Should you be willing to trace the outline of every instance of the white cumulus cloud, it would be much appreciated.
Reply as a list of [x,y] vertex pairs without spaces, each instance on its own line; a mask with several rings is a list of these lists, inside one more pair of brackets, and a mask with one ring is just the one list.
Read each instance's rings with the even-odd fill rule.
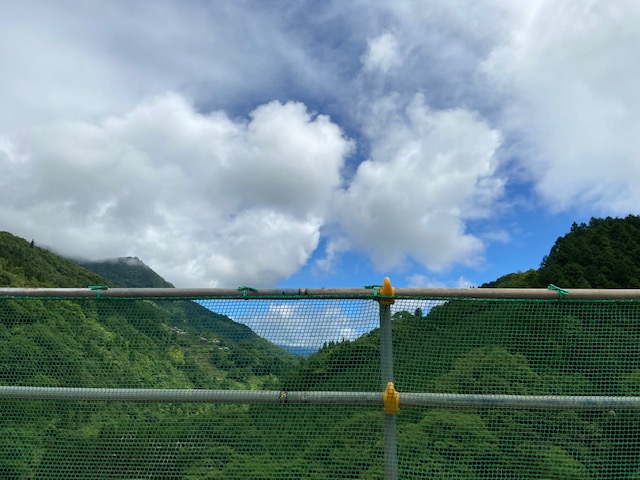
[[390,32],[386,32],[374,38],[369,39],[367,43],[368,47],[362,59],[363,65],[365,71],[378,71],[386,73],[393,68],[399,66],[402,62],[401,55],[399,49],[399,43],[395,36]]
[[[454,264],[478,264],[488,242],[508,242],[512,233],[501,225],[496,202],[530,216],[513,195],[543,198],[542,211],[572,211],[576,206],[593,215],[636,213],[640,202],[638,149],[640,98],[637,93],[640,4],[634,1],[460,0],[452,2],[397,0],[289,2],[274,9],[257,0],[224,4],[195,1],[83,2],[27,0],[4,4],[0,24],[0,228],[50,246],[63,253],[93,258],[136,255],[177,285],[275,284],[299,270],[322,244],[325,255],[314,255],[312,272],[349,275],[346,264],[354,250],[368,254],[379,269],[420,265],[432,276]],[[494,211],[491,228],[479,222]],[[341,128],[359,141],[357,150]]]
[[300,269],[316,249],[324,216],[334,191],[340,186],[340,170],[353,145],[327,116],[310,114],[303,104],[271,102],[255,109],[248,120],[232,120],[223,113],[200,114],[183,96],[171,93],[142,104],[129,113],[94,122],[55,122],[33,127],[0,142],[0,221],[5,229],[53,248],[65,255],[95,258],[137,255],[177,286],[272,285]]
[[484,73],[503,99],[501,125],[507,135],[514,140],[517,157],[536,185],[537,191],[549,206],[556,211],[573,207],[615,214],[637,212],[640,196],[637,185],[640,181],[640,151],[637,140],[640,133],[640,97],[637,93],[637,80],[640,76],[640,65],[635,59],[640,43],[640,4],[633,1],[607,2],[555,2],[548,0],[537,0],[526,7],[505,1],[505,8],[510,11],[512,31],[494,50],[483,65]]
[[368,252],[378,269],[387,269],[399,266],[410,257],[432,271],[442,270],[458,262],[469,264],[477,263],[484,249],[481,240],[465,232],[465,220],[487,216],[491,205],[502,193],[503,181],[495,175],[498,164],[495,154],[500,142],[499,134],[473,113],[462,109],[439,111],[430,110],[420,94],[408,105],[404,109],[391,97],[380,100],[373,106],[367,128],[372,144],[371,158],[361,163],[351,184],[338,198],[337,214],[340,223],[354,245]]

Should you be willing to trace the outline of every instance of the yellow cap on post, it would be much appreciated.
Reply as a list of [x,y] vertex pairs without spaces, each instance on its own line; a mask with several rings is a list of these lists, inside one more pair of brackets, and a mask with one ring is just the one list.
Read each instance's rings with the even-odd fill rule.
[[386,414],[399,414],[399,409],[400,397],[398,392],[396,391],[392,382],[388,382],[386,390],[383,395],[384,410]]
[[[384,277],[383,284],[379,291],[379,295],[383,297],[395,297],[395,288],[391,286],[391,283],[389,277]],[[390,305],[395,303],[395,300],[392,298],[380,298],[378,302],[382,305]]]

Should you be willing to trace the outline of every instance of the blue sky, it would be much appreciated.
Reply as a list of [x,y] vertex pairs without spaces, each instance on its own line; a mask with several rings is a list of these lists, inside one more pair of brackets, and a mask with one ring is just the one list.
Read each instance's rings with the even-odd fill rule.
[[223,287],[235,286],[348,287],[377,283],[389,275],[396,286],[449,287],[479,285],[511,272],[537,267],[558,236],[591,217],[636,214],[640,200],[639,111],[637,50],[640,45],[640,4],[634,1],[537,0],[375,1],[240,1],[170,0],[55,2],[27,0],[3,6],[0,30],[0,228],[67,256],[92,259],[137,256],[176,286]]

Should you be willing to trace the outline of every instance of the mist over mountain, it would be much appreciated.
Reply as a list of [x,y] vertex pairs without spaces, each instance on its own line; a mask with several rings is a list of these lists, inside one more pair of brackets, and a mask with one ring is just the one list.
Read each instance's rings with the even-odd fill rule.
[[[180,378],[186,374],[196,386],[245,385],[276,381],[275,373],[294,361],[294,356],[255,334],[250,328],[190,300],[130,300],[120,304],[126,312],[120,313],[115,302],[96,302],[92,299],[51,301],[45,300],[10,299],[3,302],[0,309],[0,324],[30,339],[43,329],[49,331],[54,344],[47,351],[57,355],[55,345],[74,359],[74,370],[83,370],[86,363],[100,370],[110,370],[113,362],[129,366],[131,360],[117,360],[119,355],[130,355],[120,348],[117,338],[127,345],[147,344],[153,346],[150,351],[134,352],[140,359],[158,354],[160,359],[182,358],[178,365],[157,366],[158,360],[147,359],[139,365],[156,365],[158,377],[168,368],[167,377]],[[84,262],[86,268],[6,232],[0,232],[0,286],[13,287],[85,288],[91,285],[138,287],[173,287],[135,256],[99,262]],[[63,332],[67,328],[77,328],[85,317],[104,330],[115,343],[105,347],[110,353],[104,364],[97,360],[90,338],[69,343],[69,337]],[[7,362],[14,362],[22,356],[32,358],[33,351],[20,351],[12,342],[4,352],[13,352],[14,358],[7,357]],[[74,313],[68,306],[77,301],[85,312]],[[37,375],[37,367],[27,362],[21,366]],[[58,373],[56,383],[68,384],[63,372]],[[82,337],[91,334],[91,328],[78,334]],[[137,374],[130,372],[123,377],[138,378]],[[28,385],[30,374],[23,378]],[[185,371],[178,375],[174,368]],[[36,341],[32,348],[40,349]],[[137,364],[130,367],[135,370]],[[151,337],[149,331],[155,332]]]
[[60,257],[48,250],[40,247],[32,239],[31,243],[8,232],[0,232],[0,286],[4,287],[55,288],[83,288],[89,285],[94,285],[106,282],[96,274]]
[[79,265],[107,279],[115,285],[124,288],[173,288],[174,286],[159,275],[137,257],[122,257],[97,261],[76,261]]

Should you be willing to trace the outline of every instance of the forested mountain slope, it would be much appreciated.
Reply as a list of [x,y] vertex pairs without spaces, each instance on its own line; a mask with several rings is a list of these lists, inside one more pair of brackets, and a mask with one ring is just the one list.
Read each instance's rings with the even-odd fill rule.
[[483,287],[543,288],[550,284],[565,288],[640,288],[640,216],[629,215],[625,218],[613,218],[609,217],[602,219],[592,218],[588,224],[573,224],[569,233],[557,239],[547,256],[543,258],[539,269],[508,274],[492,282],[486,283]]
[[0,287],[27,287],[34,288],[38,287],[49,288],[59,287],[64,288],[80,288],[105,283],[104,279],[72,262],[66,260],[45,249],[38,247],[34,241],[30,242],[6,232],[0,232]]
[[[14,326],[37,324],[36,319],[44,320],[38,328],[59,329],[63,324],[77,322],[88,316],[101,327],[107,328],[110,338],[120,337],[121,343],[135,344],[155,331],[153,342],[174,355],[183,356],[193,374],[211,387],[223,380],[256,383],[256,376],[268,376],[280,373],[295,360],[294,356],[255,334],[250,328],[191,301],[170,301],[166,300],[118,302],[76,302],[84,311],[76,312],[63,301],[48,301],[30,300],[5,302],[0,322]],[[127,258],[104,262],[87,262],[86,266],[107,274],[106,278],[11,234],[3,231],[0,235],[0,279],[4,282],[0,286],[45,287],[86,287],[90,285],[100,285],[140,287],[172,286],[138,259]],[[216,380],[202,380],[202,369],[214,374]],[[80,349],[82,345],[95,343],[88,340],[72,343],[71,348]],[[70,357],[80,359],[88,353],[80,351]],[[113,318],[124,316],[128,318],[114,323]],[[52,331],[53,339],[60,336]],[[112,345],[108,348],[113,352],[116,347]],[[143,323],[136,326],[136,320]],[[52,321],[46,322],[48,316]]]
[[[559,301],[525,302],[459,300],[445,302],[419,303],[415,313],[400,311],[393,314],[393,337],[395,384],[401,399],[401,412],[398,418],[400,467],[403,472],[421,472],[415,478],[543,478],[547,479],[636,478],[640,473],[635,456],[640,452],[640,438],[637,433],[640,415],[631,411],[610,411],[429,408],[402,407],[403,392],[474,394],[584,396],[640,396],[640,305]],[[355,340],[327,346],[284,376],[285,389],[380,391],[379,332],[375,330]],[[360,465],[357,476],[368,478],[379,464],[374,450],[363,448],[361,457],[352,456],[352,463]],[[335,414],[335,432],[346,431],[365,420],[360,414],[345,410]],[[311,409],[300,414],[312,417],[318,413]],[[309,443],[307,456],[318,447]],[[340,468],[327,462],[327,468]]]
[[[404,303],[412,311],[397,311],[393,316],[394,379],[402,400],[402,392],[427,392],[467,394],[640,396],[640,306],[638,302],[500,301],[463,299],[459,300]],[[640,469],[635,460],[640,452],[640,439],[636,431],[640,414],[615,411],[475,409],[414,409],[403,407],[398,417],[400,468],[406,472],[417,471],[427,478],[547,478],[551,479],[640,478]],[[631,216],[624,219],[592,219],[589,225],[574,225],[566,236],[559,238],[538,270],[509,275],[484,286],[511,287],[545,287],[551,283],[564,287],[635,287],[640,274],[640,217]],[[375,330],[355,340],[329,344],[284,377],[284,387],[293,390],[309,386],[315,390],[376,390],[380,389],[379,332]],[[358,475],[365,477],[376,468],[375,452],[367,450],[361,460],[363,466]],[[357,423],[358,414],[345,413],[335,430]]]
[[[161,305],[167,316],[167,320],[175,331],[184,331],[203,335],[215,344],[218,339],[224,343],[211,356],[214,363],[221,365],[230,365],[238,363],[249,366],[256,372],[280,374],[286,368],[297,361],[294,355],[257,335],[247,326],[236,322],[224,315],[219,314],[195,302],[174,300],[169,301],[155,300],[156,305]],[[167,281],[136,257],[123,257],[121,258],[92,262],[82,261],[78,264],[100,275],[116,286],[131,288],[173,288],[172,284]],[[225,345],[234,347],[231,349],[224,349]],[[238,376],[237,372],[232,376]]]
[[[147,300],[37,299],[0,298],[0,385],[10,385],[52,387],[228,389],[278,388],[280,374],[296,365],[295,357],[258,336],[248,328],[190,301]],[[0,422],[0,478],[85,478],[78,469],[79,459],[99,455],[90,464],[107,466],[99,449],[113,428],[128,430],[131,441],[141,441],[153,432],[139,433],[145,427],[134,419],[144,417],[153,422],[170,421],[170,408],[99,404],[91,409],[92,414],[82,414],[87,408],[68,402],[59,402],[54,409],[38,402],[3,401]],[[116,285],[108,280],[25,240],[5,232],[0,234],[0,286],[15,287],[86,287],[90,285]],[[69,472],[55,463],[54,452],[68,443],[77,457],[70,459]],[[131,469],[156,448],[157,442],[148,442],[149,451],[123,451],[119,458],[131,463]],[[102,478],[137,478],[125,469],[116,477],[106,476]],[[172,434],[179,439],[184,426],[172,425]],[[166,476],[166,471],[160,478],[182,478],[182,474]],[[240,418],[247,413],[241,409],[233,413]],[[94,478],[88,469],[86,478]]]

